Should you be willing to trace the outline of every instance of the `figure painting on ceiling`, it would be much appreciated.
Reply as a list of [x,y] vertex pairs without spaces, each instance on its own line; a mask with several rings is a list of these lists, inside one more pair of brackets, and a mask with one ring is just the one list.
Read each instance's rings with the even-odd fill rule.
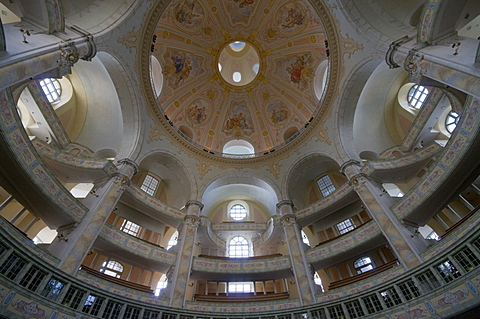
[[281,7],[278,11],[276,20],[279,25],[281,31],[289,34],[298,32],[303,29],[306,24],[306,15],[303,9],[298,3],[294,2],[289,2]]
[[285,70],[290,82],[296,85],[297,89],[303,90],[307,86],[308,80],[312,77],[313,73],[312,69],[309,66],[311,62],[312,58],[310,54],[303,54],[301,55],[296,55],[289,58],[289,61],[283,61],[287,63],[286,64]]
[[239,24],[248,25],[253,15],[253,12],[256,0],[230,0],[222,2],[226,6],[226,10],[230,13],[230,16],[228,17],[233,25]]
[[180,0],[175,8],[174,13],[175,21],[179,23],[182,26],[189,29],[193,29],[201,25],[204,19],[204,13],[203,9],[196,0]]
[[175,88],[179,87],[182,84],[191,76],[193,77],[199,75],[204,71],[200,67],[200,58],[184,52],[180,52],[172,50],[166,53],[165,56],[166,67],[164,68],[164,72],[165,76],[169,79],[169,85]]
[[187,110],[188,116],[189,119],[195,124],[200,124],[204,123],[207,118],[209,107],[208,103],[205,100],[201,99],[195,99],[190,105]]
[[246,107],[246,101],[233,101],[231,105],[230,109],[224,124],[223,132],[228,135],[233,135],[240,136],[245,135],[250,136],[254,130],[251,121],[250,115]]
[[284,123],[288,118],[288,110],[285,104],[281,101],[275,101],[274,103],[270,104],[267,108],[268,114],[269,112],[271,122],[276,125]]

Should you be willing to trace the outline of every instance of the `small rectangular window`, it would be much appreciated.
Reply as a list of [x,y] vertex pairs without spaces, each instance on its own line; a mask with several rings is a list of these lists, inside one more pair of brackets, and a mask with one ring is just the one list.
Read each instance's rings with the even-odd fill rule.
[[331,319],[341,319],[345,318],[345,315],[341,306],[342,305],[338,305],[336,306],[335,306],[327,308]]
[[317,310],[313,310],[310,312],[312,317],[312,319],[327,319],[327,317],[325,311],[323,309],[319,309]]
[[12,253],[4,262],[0,267],[0,274],[5,275],[8,279],[13,280],[14,280],[20,271],[22,270],[26,263],[17,254],[13,253]]
[[70,287],[65,295],[63,299],[62,304],[69,307],[73,309],[77,309],[80,304],[81,301],[86,292],[78,289],[74,287]]
[[43,272],[35,266],[32,266],[27,272],[22,279],[19,284],[22,286],[27,288],[28,290],[35,291],[38,287],[40,283],[46,275],[47,274]]
[[122,308],[123,304],[109,300],[107,303],[107,304],[102,315],[102,319],[118,319],[119,317],[120,312]]
[[480,261],[471,250],[470,248],[466,247],[465,248],[461,250],[461,251],[454,255],[455,260],[459,263],[464,270],[468,272],[469,271],[475,268],[476,266],[480,265]]
[[141,187],[141,189],[151,196],[154,196],[156,190],[159,182],[157,179],[150,175],[147,175],[145,178]]
[[347,233],[352,230],[355,229],[355,225],[353,221],[350,218],[346,220],[337,224],[336,226],[340,234],[344,234]]
[[82,309],[82,312],[85,313],[95,316],[98,315],[101,306],[104,300],[105,299],[94,295],[89,295],[86,300]]
[[408,281],[402,283],[398,285],[402,293],[407,301],[408,301],[420,296],[420,293],[417,286],[416,285],[412,280],[408,280]]
[[140,229],[140,226],[130,221],[126,220],[125,219],[120,229],[121,230],[124,232],[133,236],[137,236]]
[[381,292],[380,294],[385,302],[386,306],[389,308],[390,308],[397,305],[401,303],[401,299],[400,297],[394,288],[395,287],[391,287],[386,290]]
[[317,184],[321,192],[323,197],[325,197],[329,195],[335,191],[335,187],[332,182],[328,175],[325,175],[317,180]]
[[50,300],[54,301],[57,300],[57,299],[65,284],[61,282],[57,279],[52,277],[47,283],[41,293],[41,295],[45,297]]
[[376,294],[372,295],[370,295],[363,298],[362,299],[366,307],[369,314],[373,314],[377,312],[382,311],[383,309],[382,305]]
[[418,281],[420,285],[420,286],[425,293],[432,291],[442,285],[440,283],[434,275],[431,270],[427,270],[427,271],[417,276]]
[[351,319],[363,317],[365,315],[363,309],[362,309],[359,301],[357,300],[347,303],[346,304],[347,310],[349,314]]
[[447,283],[461,276],[461,274],[451,262],[447,260],[447,261],[444,262],[436,266],[436,268],[438,272],[444,280]]
[[127,306],[124,314],[122,318],[123,319],[139,319],[141,309],[132,307],[131,306]]

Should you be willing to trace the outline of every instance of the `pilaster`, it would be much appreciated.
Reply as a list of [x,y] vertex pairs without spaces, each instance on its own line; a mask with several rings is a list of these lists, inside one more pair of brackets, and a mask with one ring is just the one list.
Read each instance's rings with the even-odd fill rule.
[[284,200],[277,203],[277,211],[281,216],[280,220],[283,227],[291,261],[292,268],[301,305],[306,305],[315,303],[315,293],[312,270],[311,266],[307,261],[303,245],[300,227],[294,214],[293,206],[293,202],[289,200]]

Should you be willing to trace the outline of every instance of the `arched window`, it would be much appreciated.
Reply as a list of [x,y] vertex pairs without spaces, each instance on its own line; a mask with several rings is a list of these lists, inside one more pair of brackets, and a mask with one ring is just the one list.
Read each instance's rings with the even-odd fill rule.
[[354,267],[356,270],[358,274],[360,274],[373,269],[373,264],[370,258],[365,256],[358,259],[354,262]]
[[309,240],[307,236],[303,230],[302,229],[301,234],[303,243],[309,246],[310,246]]
[[159,280],[157,284],[157,286],[155,290],[155,296],[159,296],[162,288],[163,289],[166,288],[168,284],[168,279],[164,273]]
[[229,257],[234,258],[244,258],[249,256],[249,244],[246,238],[245,238],[241,236],[234,236],[229,242],[228,250],[229,252]]
[[445,120],[445,126],[447,131],[451,134],[455,129],[458,123],[460,117],[458,113],[451,111],[447,116]]
[[317,272],[315,272],[314,275],[314,282],[315,284],[320,286],[322,289],[323,292],[323,287],[321,279]]
[[335,187],[332,182],[328,175],[325,175],[317,180],[317,184],[321,192],[323,197],[325,197],[334,192],[335,191]]
[[244,220],[247,215],[247,211],[246,207],[240,204],[234,204],[230,209],[229,214],[231,218],[238,221],[239,220]]
[[172,247],[176,245],[178,241],[178,231],[176,231],[172,236],[169,241],[167,246],[167,250],[168,250]]
[[155,193],[159,183],[158,179],[150,175],[147,175],[145,178],[141,187],[141,189],[151,196],[154,196]]
[[355,229],[355,225],[353,221],[350,218],[345,220],[344,221],[337,224],[336,226],[340,234],[344,234],[347,233],[352,230]]
[[140,226],[130,221],[126,220],[125,219],[120,229],[121,230],[124,232],[133,236],[137,236],[138,233],[140,229]]
[[50,103],[58,102],[60,100],[61,92],[61,86],[58,80],[51,78],[46,78],[42,80],[41,79],[40,84],[47,98]]
[[412,108],[419,109],[421,108],[424,102],[427,97],[429,92],[427,88],[423,86],[418,85],[414,85],[410,90],[408,93],[407,99],[408,103]]
[[120,278],[122,273],[123,273],[123,265],[116,261],[111,260],[109,261],[105,261],[102,265],[102,267],[100,271],[107,275],[118,278]]

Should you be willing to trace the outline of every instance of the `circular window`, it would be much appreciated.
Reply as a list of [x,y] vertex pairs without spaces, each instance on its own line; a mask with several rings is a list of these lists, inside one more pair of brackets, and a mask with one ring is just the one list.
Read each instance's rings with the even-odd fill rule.
[[46,78],[42,80],[41,79],[40,84],[47,98],[50,103],[58,102],[60,100],[61,92],[61,86],[58,80],[51,78]]
[[242,86],[251,83],[256,77],[260,68],[260,59],[258,53],[252,45],[248,43],[240,41],[234,41],[225,46],[220,52],[218,60],[218,70],[225,81],[234,86]]
[[427,97],[429,92],[427,88],[423,86],[418,85],[414,85],[409,91],[407,99],[408,103],[412,108],[419,109],[421,108],[424,102]]
[[458,113],[451,111],[447,116],[445,122],[445,126],[447,131],[451,134],[455,129],[458,123],[460,117]]
[[235,220],[243,220],[247,215],[247,211],[245,206],[239,204],[235,204],[230,208],[230,212],[229,213],[231,218]]

